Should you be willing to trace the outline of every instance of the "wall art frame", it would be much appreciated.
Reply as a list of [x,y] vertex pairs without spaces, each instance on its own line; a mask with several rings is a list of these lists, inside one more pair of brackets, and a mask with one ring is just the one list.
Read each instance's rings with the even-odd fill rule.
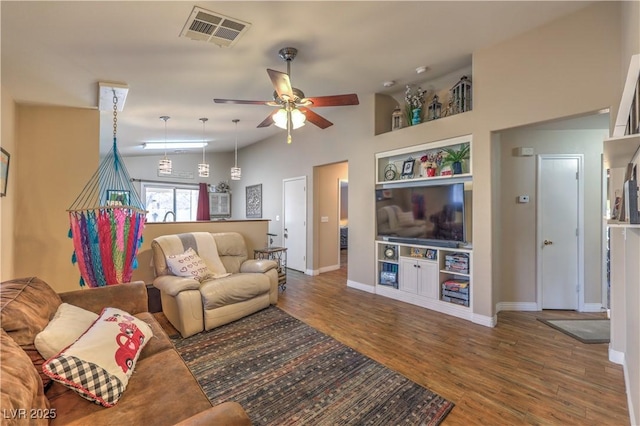
[[10,156],[9,152],[4,149],[0,147],[0,197],[6,196],[7,192],[8,176],[9,172]]
[[254,185],[246,186],[246,218],[262,218],[262,184],[258,184]]

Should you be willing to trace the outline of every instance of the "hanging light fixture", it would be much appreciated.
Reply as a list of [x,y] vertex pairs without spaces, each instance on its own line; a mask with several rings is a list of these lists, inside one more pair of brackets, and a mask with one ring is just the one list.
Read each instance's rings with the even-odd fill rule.
[[203,126],[202,153],[202,163],[198,164],[198,173],[199,177],[209,177],[209,171],[210,167],[205,161],[205,145],[206,147],[205,138],[205,124],[208,118],[200,118],[199,120],[201,121]]
[[231,168],[231,180],[240,180],[241,178],[241,170],[242,169],[237,166],[237,127],[239,120],[240,119],[234,119],[231,121],[235,123],[235,163],[234,167]]
[[158,168],[158,173],[161,175],[170,175],[172,172],[172,164],[171,160],[167,156],[166,150],[167,134],[167,122],[170,117],[168,116],[161,116],[160,119],[164,121],[165,125],[165,146],[164,157],[159,161]]

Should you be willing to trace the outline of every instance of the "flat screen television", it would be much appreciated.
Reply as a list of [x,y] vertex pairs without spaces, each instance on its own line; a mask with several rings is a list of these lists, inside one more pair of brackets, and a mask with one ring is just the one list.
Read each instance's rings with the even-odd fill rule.
[[411,186],[376,190],[376,224],[377,238],[381,240],[438,245],[454,245],[466,241],[465,228],[465,196],[463,183],[437,185]]

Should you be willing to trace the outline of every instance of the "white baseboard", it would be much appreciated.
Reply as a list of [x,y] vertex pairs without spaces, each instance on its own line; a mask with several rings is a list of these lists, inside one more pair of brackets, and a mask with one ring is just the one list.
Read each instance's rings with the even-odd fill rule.
[[365,284],[350,280],[347,280],[347,287],[353,288],[359,290],[361,290],[370,293],[374,293],[375,295],[375,286]]
[[474,313],[472,317],[472,322],[481,325],[492,328],[496,326],[497,324],[497,316],[490,317],[488,316],[477,314]]
[[615,350],[610,347],[609,348],[608,350],[609,354],[609,361],[610,361],[617,364],[624,365],[625,365],[625,356],[624,352],[622,352]]
[[631,383],[630,380],[629,372],[626,360],[625,353],[612,349],[609,345],[608,351],[609,361],[623,366],[623,373],[624,377],[627,400],[628,409],[630,421],[631,425],[640,425],[640,419],[636,417],[636,412],[640,407],[635,407],[634,402],[631,396],[631,392],[629,391]]
[[319,273],[323,273],[332,271],[340,269],[340,265],[338,264],[334,265],[332,265],[324,267],[319,268]]
[[539,311],[537,304],[534,302],[500,302],[496,304],[496,313],[503,311]]

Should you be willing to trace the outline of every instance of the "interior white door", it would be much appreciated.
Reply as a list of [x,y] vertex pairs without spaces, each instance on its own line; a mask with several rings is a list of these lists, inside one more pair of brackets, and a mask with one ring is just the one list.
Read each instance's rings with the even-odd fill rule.
[[285,248],[287,248],[287,268],[305,272],[306,268],[306,241],[307,229],[306,231],[307,214],[306,177],[298,177],[300,178],[286,179],[283,182],[283,243]]
[[541,158],[539,170],[539,227],[540,279],[542,290],[541,309],[556,309],[577,310],[579,297],[579,231],[579,185],[578,174],[580,166],[579,158]]

